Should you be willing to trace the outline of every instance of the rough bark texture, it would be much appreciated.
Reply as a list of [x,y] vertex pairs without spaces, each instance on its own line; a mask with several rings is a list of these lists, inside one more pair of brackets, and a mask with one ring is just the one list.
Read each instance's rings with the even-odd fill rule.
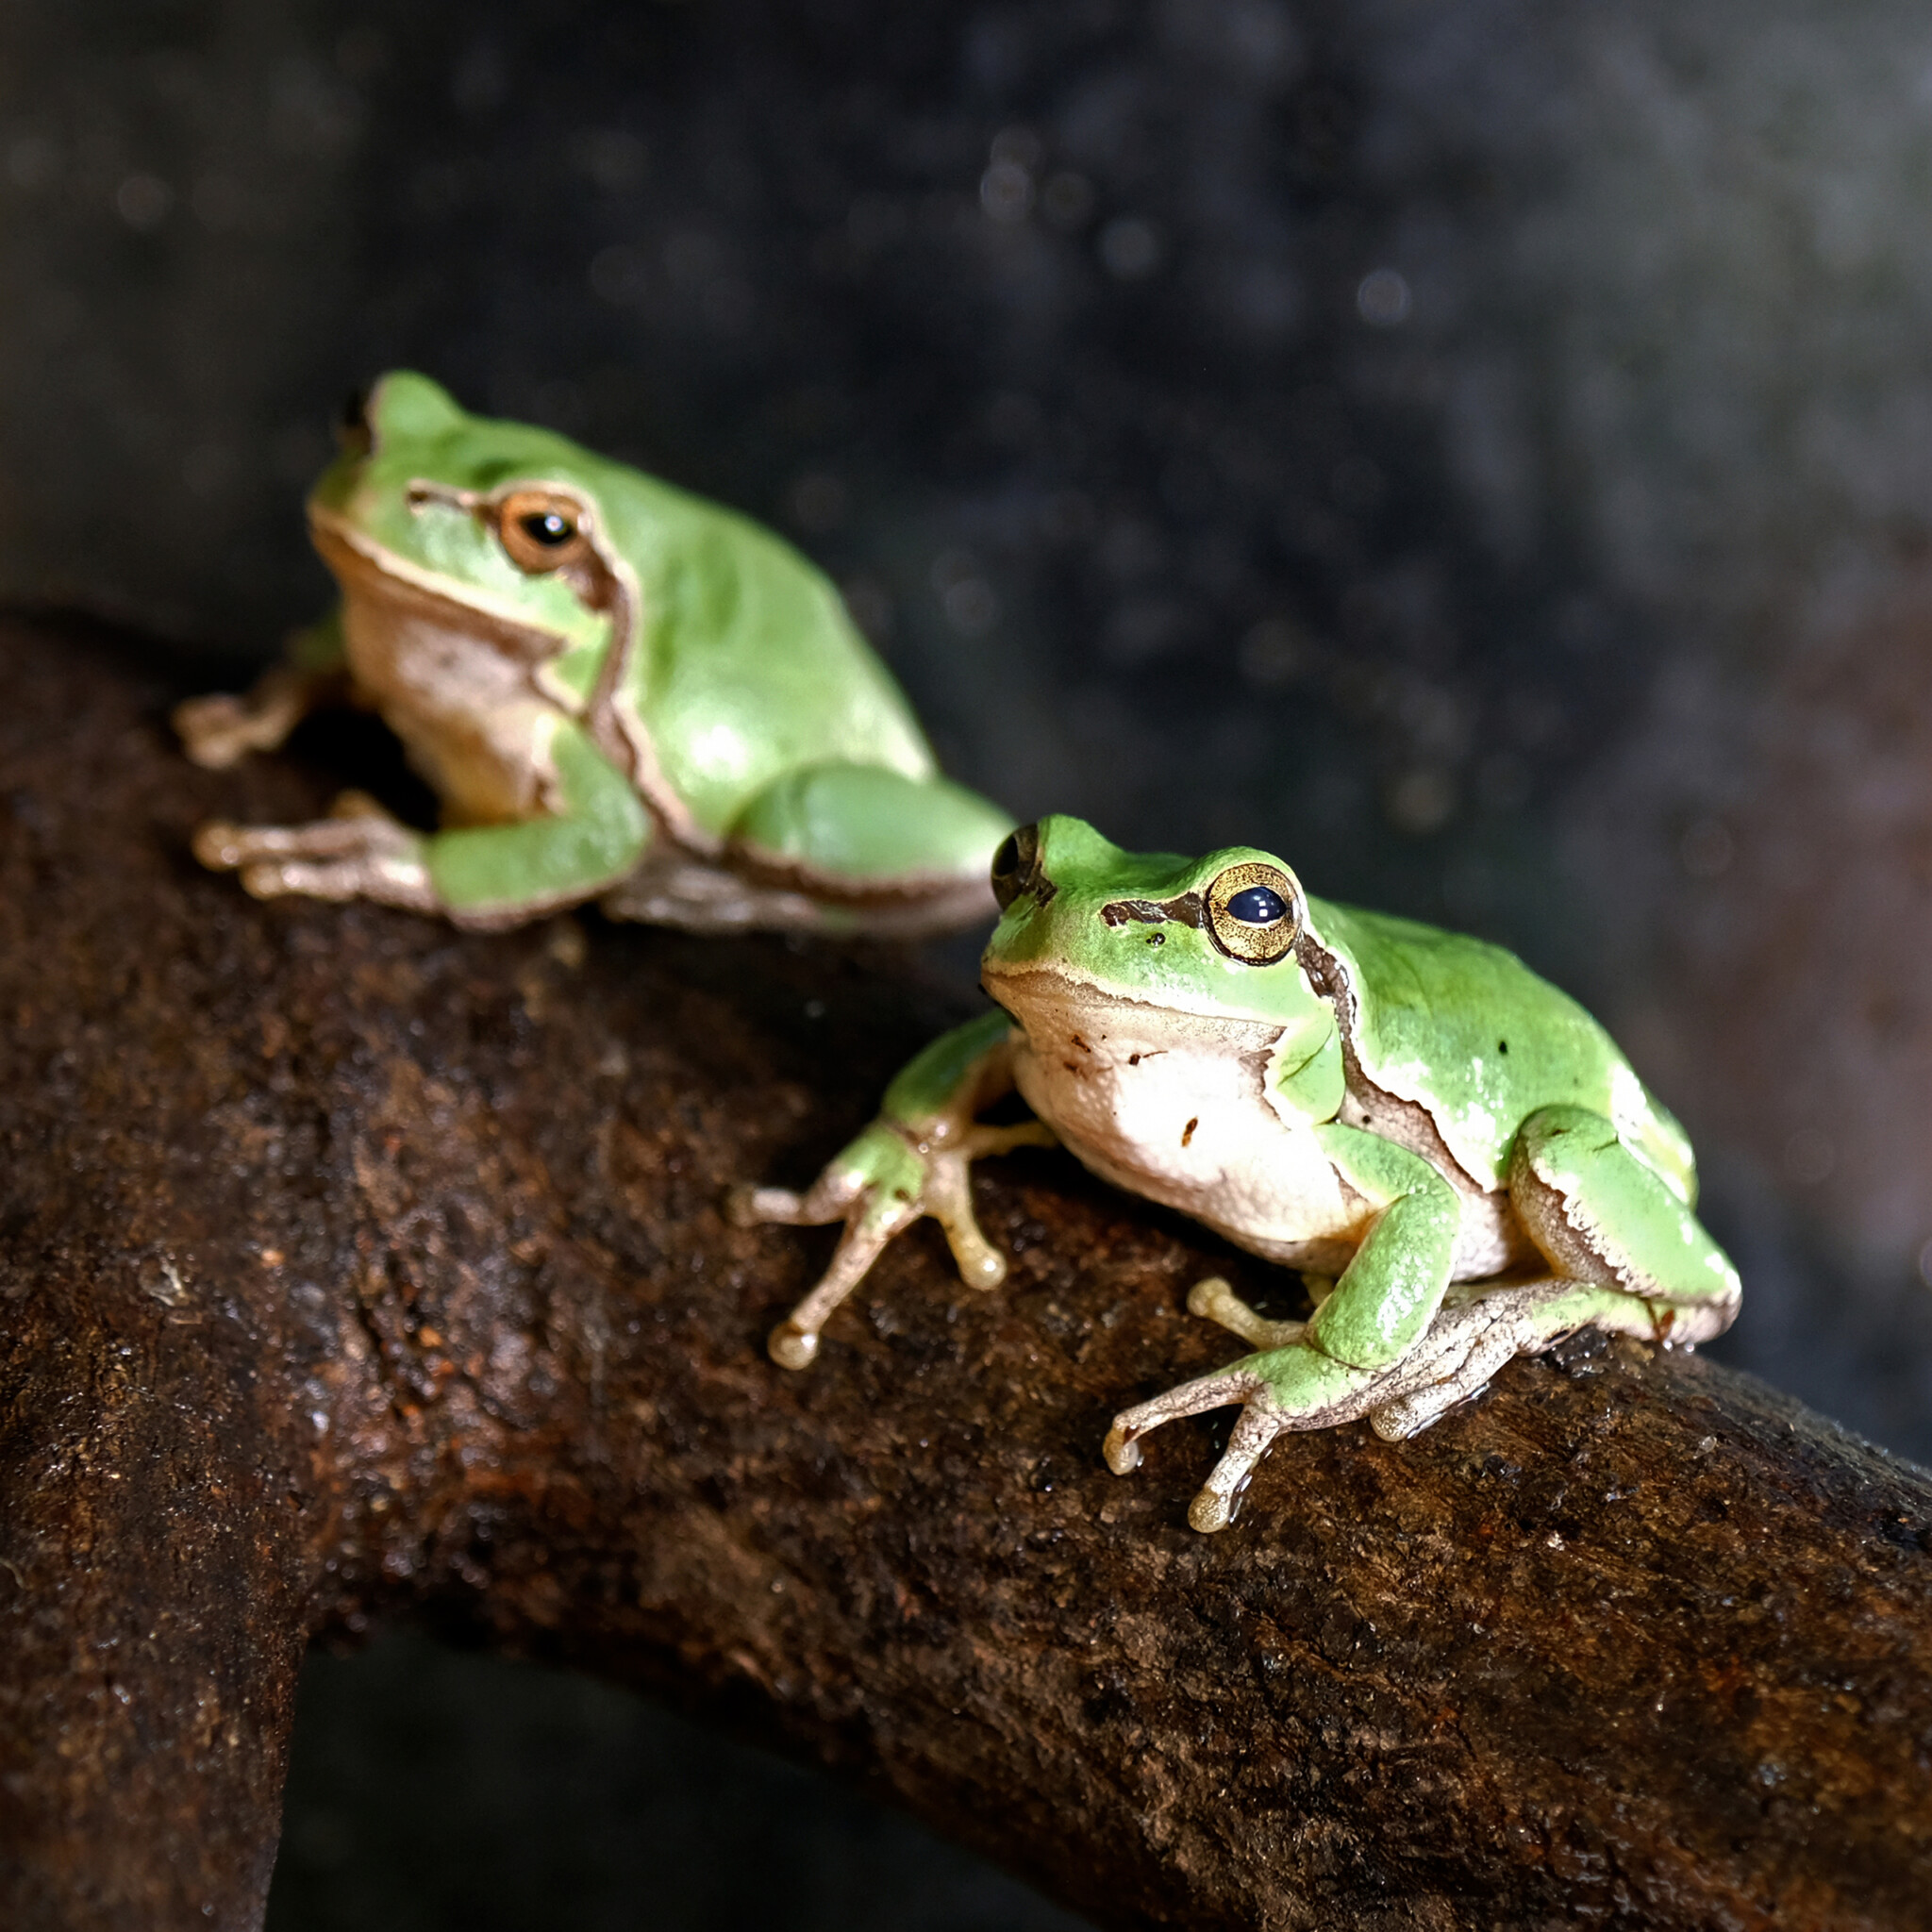
[[995,1297],[960,1291],[930,1226],[898,1243],[803,1376],[769,1365],[763,1334],[824,1259],[830,1232],[733,1229],[719,1211],[729,1182],[804,1179],[868,1112],[889,1069],[949,1014],[892,956],[707,941],[573,919],[491,938],[378,909],[253,904],[186,855],[199,817],[291,818],[318,808],[326,783],[287,759],[217,776],[190,770],[165,735],[166,682],[75,631],[17,623],[0,631],[0,1922],[16,1928],[247,1927],[258,1923],[273,1856],[293,1683],[305,1638],[421,1608],[498,1643],[668,1688],[686,1704],[861,1774],[1110,1926],[1918,1926],[1932,1890],[1932,1483],[1758,1386],[1698,1361],[1589,1345],[1507,1371],[1485,1399],[1401,1447],[1352,1426],[1277,1445],[1232,1533],[1196,1537],[1183,1516],[1226,1420],[1164,1430],[1134,1478],[1109,1477],[1097,1448],[1114,1408],[1227,1357],[1229,1341],[1182,1311],[1188,1283],[1212,1269],[1260,1293],[1271,1273],[1040,1153],[987,1165],[979,1201],[1014,1274]]

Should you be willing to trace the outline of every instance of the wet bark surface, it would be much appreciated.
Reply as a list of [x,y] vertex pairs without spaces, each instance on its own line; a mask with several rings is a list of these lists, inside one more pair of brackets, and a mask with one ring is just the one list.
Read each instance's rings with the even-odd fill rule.
[[1281,1441],[1230,1533],[1197,1537],[1184,1517],[1229,1418],[1165,1429],[1134,1477],[1110,1477],[1097,1451],[1112,1412],[1235,1352],[1182,1304],[1208,1271],[1261,1298],[1272,1272],[1042,1152],[986,1163],[977,1200],[1014,1269],[998,1295],[962,1291],[930,1225],[895,1244],[803,1375],[771,1366],[762,1338],[826,1258],[831,1231],[733,1228],[720,1210],[733,1181],[801,1182],[865,1119],[892,1066],[958,1011],[899,955],[689,940],[582,916],[490,937],[377,908],[254,904],[187,855],[199,819],[289,820],[319,810],[332,782],[314,754],[199,774],[175,753],[163,717],[179,688],[128,650],[70,627],[13,621],[0,634],[0,1922],[22,1928],[254,1926],[266,1892],[300,1652],[408,1611],[506,1650],[565,1659],[850,1772],[1110,1926],[1914,1926],[1932,1881],[1932,1482],[1758,1385],[1698,1360],[1589,1343],[1506,1371],[1487,1396],[1404,1446],[1353,1426]]

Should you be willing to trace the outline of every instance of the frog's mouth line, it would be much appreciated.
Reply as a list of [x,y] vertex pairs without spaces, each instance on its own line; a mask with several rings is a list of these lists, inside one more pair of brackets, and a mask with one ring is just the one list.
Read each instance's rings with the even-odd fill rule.
[[458,594],[447,579],[440,577],[363,534],[331,511],[310,507],[308,513],[311,542],[341,587],[375,601],[428,603],[439,614],[479,620],[476,633],[518,661],[535,666],[562,654],[571,641],[562,634],[532,623],[525,613],[479,594]]
[[1024,1026],[1016,1008],[1035,999],[1046,1000],[1063,996],[1069,988],[1078,988],[1090,999],[1155,1013],[1178,1013],[1210,1021],[1234,1020],[1280,1028],[1280,1017],[1258,1009],[1242,1010],[1225,996],[1191,995],[1182,989],[1163,986],[1156,997],[1144,997],[1121,991],[1085,970],[1061,962],[1053,964],[1032,963],[1009,966],[983,958],[981,968],[981,988],[993,1002]]

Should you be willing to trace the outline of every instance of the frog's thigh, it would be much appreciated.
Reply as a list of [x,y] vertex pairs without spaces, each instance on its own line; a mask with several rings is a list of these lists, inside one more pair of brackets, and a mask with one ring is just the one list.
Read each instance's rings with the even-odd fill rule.
[[1400,1367],[1397,1385],[1370,1410],[1371,1424],[1383,1439],[1400,1441],[1423,1430],[1458,1404],[1479,1393],[1498,1371],[1518,1355],[1538,1355],[1562,1338],[1589,1325],[1654,1342],[1674,1310],[1658,1311],[1650,1304],[1611,1286],[1547,1281],[1479,1291],[1440,1315],[1424,1341]]
[[1649,1300],[1702,1310],[1701,1331],[1715,1334],[1726,1325],[1740,1293],[1738,1274],[1695,1218],[1655,1172],[1624,1148],[1608,1120],[1581,1108],[1551,1107],[1533,1114],[1521,1129],[1510,1159],[1510,1197],[1528,1234],[1560,1274],[1580,1282],[1597,1284]]
[[1329,1123],[1316,1129],[1324,1150],[1338,1170],[1361,1194],[1383,1204],[1365,1240],[1307,1325],[1307,1339],[1332,1358],[1359,1369],[1378,1369],[1398,1360],[1428,1328],[1449,1282],[1460,1214],[1459,1201],[1447,1180],[1424,1158],[1362,1130]]
[[756,861],[862,886],[940,878],[984,882],[994,849],[1011,827],[1010,819],[978,795],[941,778],[917,779],[885,768],[827,762],[786,774],[751,799],[731,829],[732,841]]

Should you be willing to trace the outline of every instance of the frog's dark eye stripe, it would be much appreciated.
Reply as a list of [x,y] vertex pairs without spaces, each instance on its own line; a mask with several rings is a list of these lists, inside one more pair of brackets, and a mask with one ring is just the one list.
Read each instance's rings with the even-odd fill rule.
[[1248,964],[1270,965],[1289,956],[1302,925],[1304,899],[1298,883],[1287,869],[1265,861],[1244,861],[1228,867],[1216,876],[1203,895],[1204,923],[1214,944],[1224,954]]

